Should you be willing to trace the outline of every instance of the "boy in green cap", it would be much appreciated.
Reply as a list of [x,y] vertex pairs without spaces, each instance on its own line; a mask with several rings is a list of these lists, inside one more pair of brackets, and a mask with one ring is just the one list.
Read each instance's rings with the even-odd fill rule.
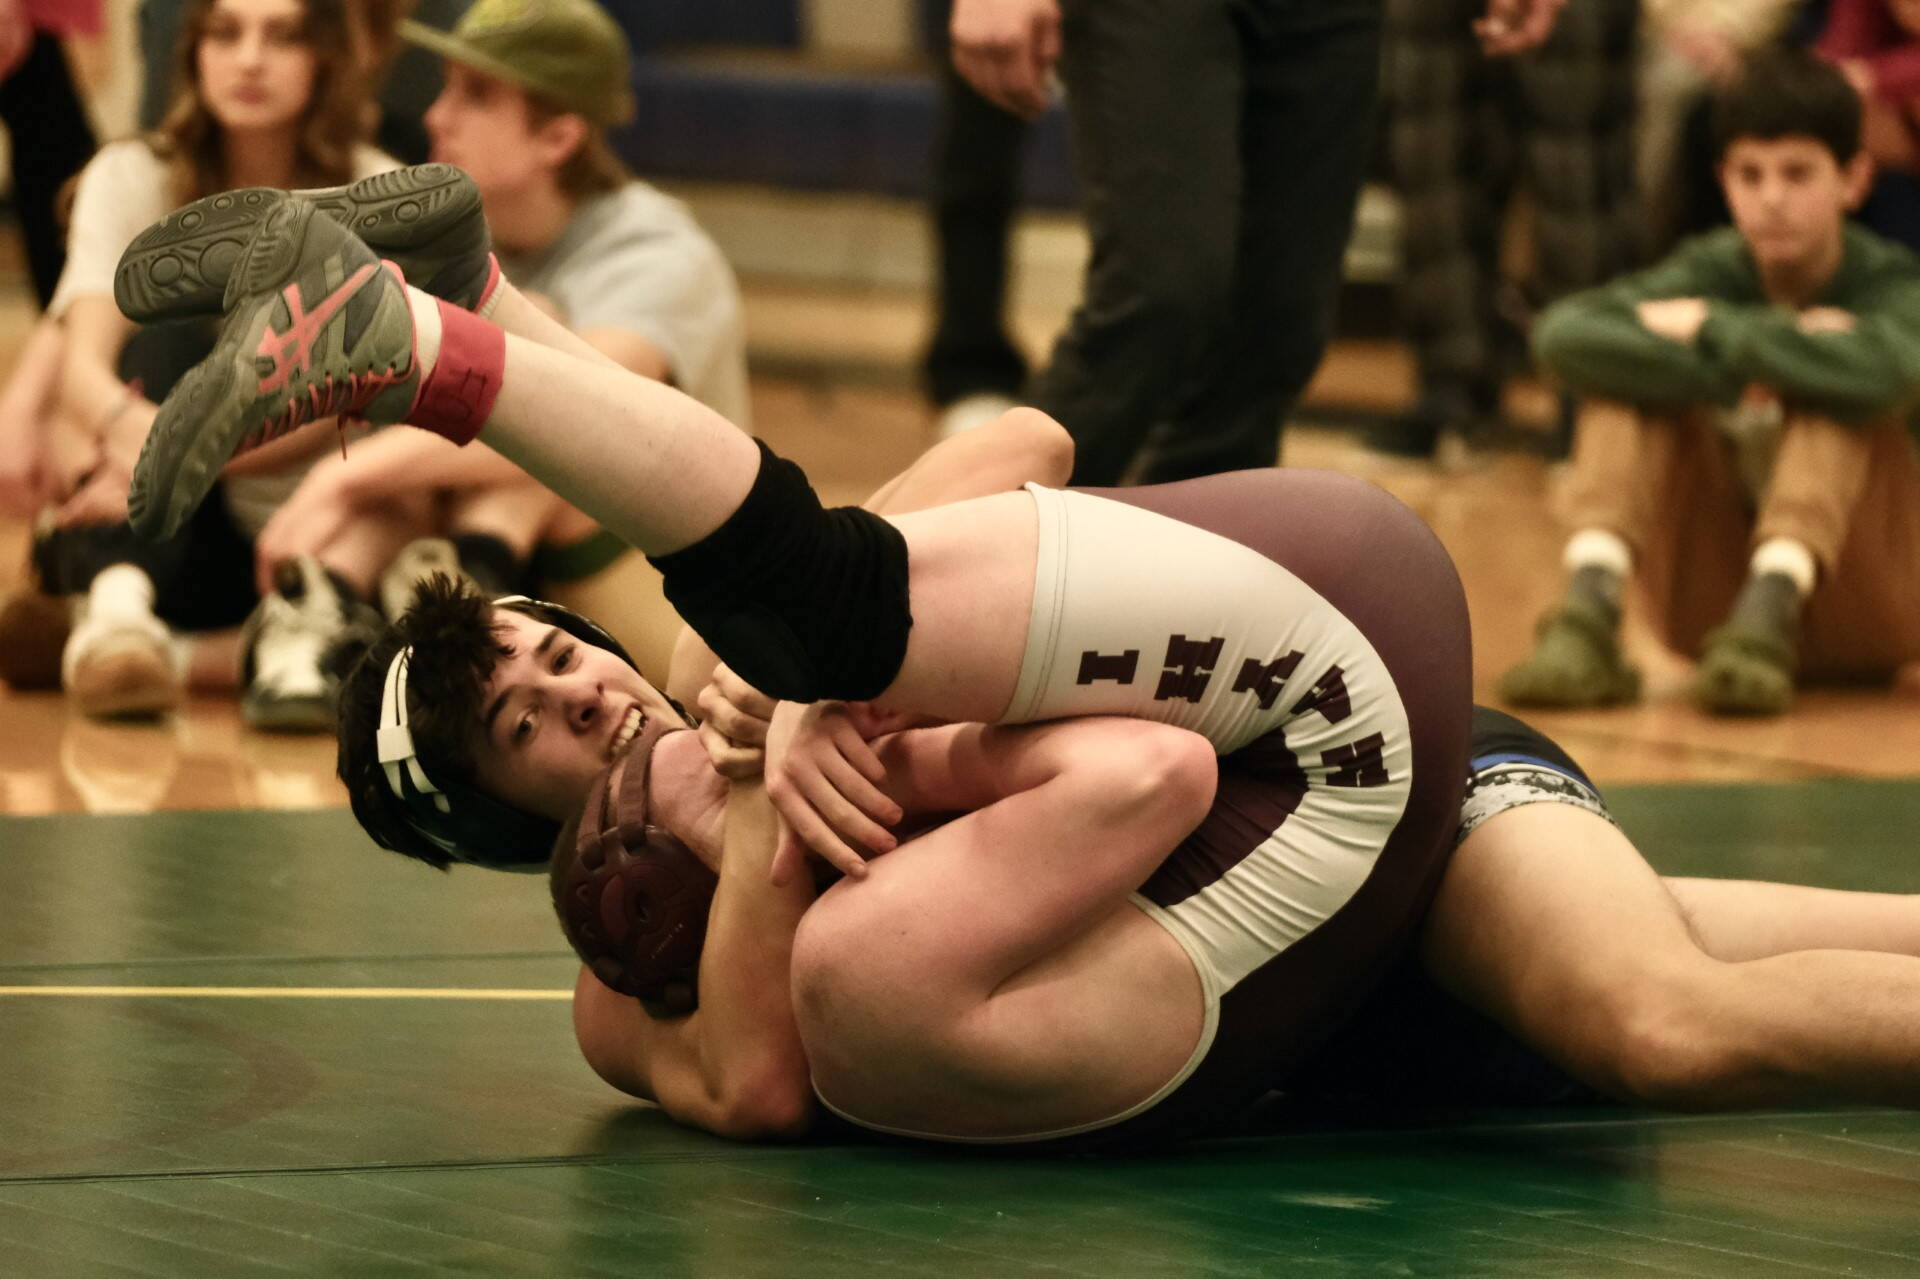
[[[744,429],[750,425],[741,307],[735,278],[723,255],[683,205],[633,176],[608,144],[608,130],[633,116],[629,46],[621,27],[593,0],[478,0],[449,32],[405,21],[403,38],[444,58],[444,87],[424,117],[434,160],[454,164],[472,177],[502,273],[530,300],[562,322],[604,361],[677,387]],[[547,582],[583,580],[627,548],[490,449],[456,450],[423,435],[376,441],[319,469],[263,543],[266,555],[298,555],[304,535],[423,486],[449,490],[448,528],[464,571],[493,593],[528,589],[537,573]],[[638,604],[622,624],[658,649],[654,610]]]
[[1920,258],[1846,221],[1871,182],[1871,163],[1861,151],[1859,100],[1838,72],[1799,51],[1760,54],[1714,104],[1720,176],[1736,225],[1692,239],[1657,266],[1560,302],[1539,320],[1532,339],[1541,363],[1584,400],[1567,498],[1574,532],[1563,560],[1570,576],[1561,599],[1542,619],[1533,653],[1502,676],[1499,692],[1511,704],[1570,707],[1628,702],[1638,694],[1638,672],[1625,661],[1618,642],[1622,585],[1631,571],[1646,590],[1654,632],[1675,650],[1700,656],[1693,693],[1710,712],[1775,715],[1789,706],[1797,676],[1884,677],[1920,655],[1920,471],[1908,419],[1920,386]]

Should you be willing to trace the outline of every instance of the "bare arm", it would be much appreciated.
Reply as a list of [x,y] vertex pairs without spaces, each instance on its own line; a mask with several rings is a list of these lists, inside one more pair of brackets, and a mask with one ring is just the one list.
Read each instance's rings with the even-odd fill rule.
[[810,1076],[792,1012],[789,973],[793,935],[814,894],[810,881],[775,887],[768,882],[777,824],[761,783],[734,782],[728,801],[725,846],[701,962],[698,1011],[676,1021],[652,1022],[637,1003],[605,988],[583,968],[576,987],[574,1017],[577,1040],[587,1061],[603,1079],[623,1091],[654,1100],[677,1121],[740,1140],[794,1136],[804,1131],[813,1115]]
[[673,383],[672,369],[666,353],[652,341],[642,335],[625,329],[607,327],[582,330],[579,335],[589,345],[615,363],[632,372],[663,382]]
[[882,739],[874,744],[887,769],[886,788],[910,820],[978,811],[1000,800],[1067,777],[1079,794],[1114,794],[1137,788],[1142,777],[1156,777],[1169,786],[1162,798],[1165,817],[1205,811],[1217,779],[1218,761],[1208,740],[1183,728],[1126,717],[1098,716],[1021,725],[958,724],[906,731]]
[[55,497],[57,480],[52,458],[52,420],[56,402],[55,389],[61,374],[64,357],[64,334],[59,322],[43,316],[35,325],[0,393],[0,514],[27,519]]
[[135,457],[157,412],[157,405],[142,395],[129,402],[127,388],[117,376],[116,363],[133,327],[118,310],[111,297],[87,295],[73,299],[64,316],[67,338],[60,382],[61,407],[70,418],[89,427],[110,423],[110,437],[124,449],[130,445]]

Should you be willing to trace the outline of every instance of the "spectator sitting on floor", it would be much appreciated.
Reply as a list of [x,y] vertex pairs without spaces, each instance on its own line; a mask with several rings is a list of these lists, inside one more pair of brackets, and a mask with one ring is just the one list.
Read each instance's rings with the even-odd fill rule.
[[1700,654],[1693,692],[1709,711],[1771,715],[1789,706],[1797,676],[1884,677],[1920,656],[1920,477],[1909,413],[1920,390],[1920,257],[1847,221],[1872,180],[1872,161],[1861,151],[1861,104],[1839,72],[1800,50],[1759,54],[1715,100],[1720,176],[1736,225],[1688,241],[1660,265],[1558,303],[1535,327],[1534,346],[1544,365],[1583,400],[1568,496],[1575,530],[1564,557],[1570,577],[1561,600],[1543,617],[1534,651],[1501,679],[1500,693],[1513,704],[1549,706],[1605,705],[1636,697],[1639,679],[1618,645],[1622,584],[1631,570],[1647,593],[1654,632],[1678,651]]
[[[474,179],[504,275],[581,338],[577,352],[674,385],[744,428],[750,419],[738,285],[722,253],[681,204],[634,177],[610,149],[606,129],[631,115],[628,46],[618,26],[590,0],[479,0],[449,33],[405,23],[405,38],[445,58],[445,88],[425,116],[434,160],[456,164]],[[460,449],[425,432],[388,432],[322,462],[261,536],[262,568],[311,550],[315,540],[359,512],[429,487],[447,493],[443,516],[462,570],[490,593],[525,589],[535,550],[554,576],[578,579],[626,548],[494,451],[477,444]]]
[[[173,104],[155,131],[101,148],[74,185],[66,264],[44,323],[30,343],[27,383],[11,401],[51,420],[13,424],[15,472],[39,477],[18,487],[28,501],[52,494],[46,459],[60,452],[80,455],[78,480],[60,485],[56,527],[33,545],[36,576],[48,596],[87,596],[81,617],[68,637],[15,633],[23,626],[45,628],[61,611],[7,609],[0,641],[9,682],[48,682],[53,673],[11,660],[25,651],[63,653],[57,677],[84,712],[110,715],[160,712],[176,704],[188,682],[232,686],[235,658],[232,629],[256,609],[250,540],[293,487],[313,454],[333,446],[331,424],[316,424],[227,469],[220,502],[210,503],[183,536],[158,547],[135,540],[124,524],[128,479],[161,397],[176,376],[206,353],[213,329],[195,320],[134,329],[115,304],[115,272],[123,251],[145,226],[182,201],[241,186],[323,186],[343,183],[393,167],[393,161],[362,140],[361,78],[341,0],[197,0],[188,11],[177,58]],[[353,575],[355,565],[380,564],[408,539],[378,527],[337,528],[313,559],[292,567],[293,593],[260,602],[244,664],[260,677],[270,635],[304,633],[306,605],[332,612],[345,607],[327,570]],[[261,691],[277,695],[270,677],[244,703],[253,711]],[[183,643],[172,629],[217,635]]]

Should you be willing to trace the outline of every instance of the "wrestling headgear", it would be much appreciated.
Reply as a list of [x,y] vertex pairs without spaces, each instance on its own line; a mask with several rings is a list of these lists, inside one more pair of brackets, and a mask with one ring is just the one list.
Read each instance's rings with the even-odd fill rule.
[[651,1016],[660,1019],[682,1016],[696,1009],[698,966],[718,877],[677,836],[648,822],[648,775],[654,746],[673,727],[650,720],[637,734],[631,750],[596,778],[579,815],[562,829],[553,851],[550,885],[555,912],[573,949],[601,982],[613,990],[639,999]]
[[[475,786],[445,775],[434,778],[423,764],[409,726],[408,676],[415,649],[407,645],[394,654],[386,669],[377,730],[378,757],[389,790],[398,801],[405,825],[453,860],[494,869],[533,873],[544,870],[560,824],[503,802]],[[618,641],[592,620],[561,606],[516,595],[493,600],[493,607],[510,609],[557,627],[585,643],[611,652],[632,667],[636,665]]]

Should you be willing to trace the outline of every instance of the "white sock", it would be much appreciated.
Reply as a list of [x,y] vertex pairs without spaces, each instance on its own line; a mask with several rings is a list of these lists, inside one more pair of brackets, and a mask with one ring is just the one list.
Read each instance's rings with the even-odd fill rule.
[[1800,541],[1786,537],[1772,537],[1757,547],[1750,560],[1750,572],[1754,574],[1779,573],[1793,581],[1802,600],[1810,594],[1817,580],[1817,563],[1810,549]]
[[90,585],[88,593],[88,608],[91,615],[131,616],[152,613],[155,590],[152,581],[144,571],[132,563],[118,563],[98,572]]
[[419,373],[423,381],[429,376],[436,363],[442,335],[442,328],[437,299],[410,284],[407,288],[408,299],[414,324],[415,342],[415,354],[420,366]]
[[1631,568],[1631,549],[1625,541],[1610,530],[1591,528],[1578,531],[1567,543],[1563,556],[1563,567],[1570,575],[1586,567],[1601,568],[1620,578],[1626,577]]

